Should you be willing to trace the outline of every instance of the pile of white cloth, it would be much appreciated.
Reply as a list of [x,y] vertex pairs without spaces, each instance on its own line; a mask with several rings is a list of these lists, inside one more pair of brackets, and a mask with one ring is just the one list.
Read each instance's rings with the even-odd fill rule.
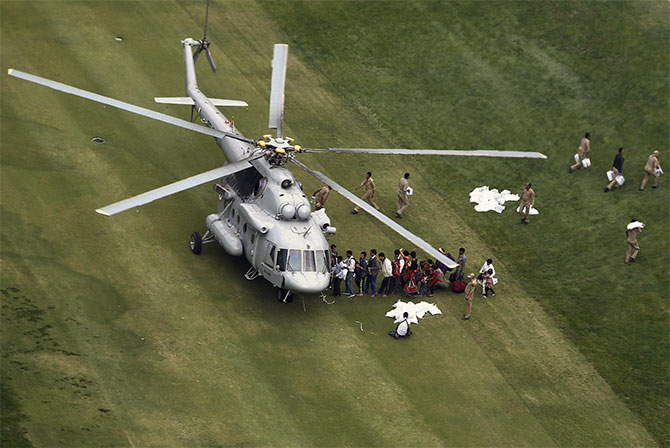
[[399,300],[393,305],[393,309],[386,313],[386,317],[394,318],[394,323],[398,323],[404,320],[403,316],[406,311],[409,314],[407,319],[410,324],[417,324],[419,319],[424,318],[427,312],[431,315],[438,315],[442,313],[436,305],[423,301],[417,304],[410,301],[406,303]]
[[498,213],[502,213],[505,208],[504,203],[508,201],[519,201],[520,197],[516,194],[512,194],[509,190],[504,190],[500,193],[497,188],[489,190],[488,186],[476,187],[469,195],[470,197],[470,202],[476,203],[478,204],[474,207],[477,212],[495,211]]

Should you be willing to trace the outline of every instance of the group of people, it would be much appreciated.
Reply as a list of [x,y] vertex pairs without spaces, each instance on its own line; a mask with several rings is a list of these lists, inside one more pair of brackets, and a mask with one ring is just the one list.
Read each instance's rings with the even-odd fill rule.
[[[403,213],[409,205],[409,201],[408,196],[412,194],[412,190],[409,184],[410,173],[406,172],[400,180],[398,190],[398,205],[395,216],[396,218],[401,219]],[[376,192],[376,185],[371,172],[368,171],[363,181],[355,188],[356,190],[364,188],[364,194],[360,199],[367,202],[377,210],[381,208],[375,203],[374,199]],[[312,195],[315,205],[315,209],[319,210],[324,207],[329,194],[332,189],[329,185],[326,185],[315,191]],[[353,214],[358,214],[361,208],[360,206],[356,206],[351,212]]]
[[[644,175],[639,189],[643,192],[650,177],[654,177],[652,188],[658,188],[660,174],[663,172],[658,159],[660,152],[656,150],[648,157],[643,169]],[[625,179],[623,178],[624,152],[624,148],[620,147],[615,156],[610,174],[609,184],[604,188],[604,192],[608,192],[623,185]],[[572,173],[582,168],[586,168],[590,166],[590,143],[591,135],[587,132],[581,141],[575,159],[577,162],[569,167],[569,172]]]
[[[388,256],[383,252],[378,253],[374,248],[368,252],[362,251],[356,259],[352,250],[347,250],[344,256],[338,254],[336,245],[331,245],[332,288],[334,296],[344,295],[350,297],[368,295],[374,297],[378,295],[386,296],[397,293],[403,293],[408,295],[433,296],[436,286],[441,283],[445,284],[444,272],[447,268],[441,263],[429,259],[419,262],[415,251],[409,251],[401,248],[394,250],[392,256]],[[377,289],[377,281],[380,274],[382,278],[381,283]],[[341,290],[344,281],[344,291]]]
[[[659,177],[663,172],[658,159],[660,154],[659,150],[655,150],[648,157],[643,169],[644,176],[638,189],[643,192],[651,176],[655,179],[651,188],[656,189],[659,185]],[[612,164],[612,168],[608,173],[609,183],[605,186],[604,191],[606,193],[623,185],[625,179],[623,178],[624,152],[624,147],[619,147]],[[576,155],[576,163],[569,168],[570,174],[578,169],[590,166],[590,163],[583,162],[590,159],[590,133],[587,132],[581,142]],[[627,229],[627,243],[628,247],[624,262],[626,263],[635,262],[635,258],[639,251],[639,246],[637,242],[637,233],[642,232],[641,228]]]

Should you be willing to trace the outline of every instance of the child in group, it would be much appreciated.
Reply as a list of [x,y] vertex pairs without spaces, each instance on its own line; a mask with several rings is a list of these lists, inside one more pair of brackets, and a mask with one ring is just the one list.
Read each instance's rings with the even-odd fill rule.
[[492,287],[493,285],[493,271],[494,270],[490,269],[484,273],[483,278],[484,288],[484,292],[483,297],[488,297],[488,292],[491,291],[493,296],[497,295],[496,294]]

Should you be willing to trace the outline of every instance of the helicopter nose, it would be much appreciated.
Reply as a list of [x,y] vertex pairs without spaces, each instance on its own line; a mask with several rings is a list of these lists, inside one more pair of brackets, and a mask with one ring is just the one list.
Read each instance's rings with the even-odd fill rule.
[[326,289],[329,284],[330,276],[326,274],[313,272],[297,272],[293,273],[284,273],[284,288],[293,292],[304,293],[318,293]]

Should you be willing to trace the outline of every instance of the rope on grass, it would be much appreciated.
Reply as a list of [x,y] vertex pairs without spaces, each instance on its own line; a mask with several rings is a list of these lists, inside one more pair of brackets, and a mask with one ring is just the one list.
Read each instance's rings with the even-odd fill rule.
[[359,324],[360,324],[360,328],[361,332],[365,331],[363,330],[363,326],[362,322],[358,321],[355,322]]
[[329,305],[331,305],[335,303],[335,300],[329,302],[327,299],[327,295],[322,292],[321,294],[320,292],[320,296],[323,301],[324,302]]

